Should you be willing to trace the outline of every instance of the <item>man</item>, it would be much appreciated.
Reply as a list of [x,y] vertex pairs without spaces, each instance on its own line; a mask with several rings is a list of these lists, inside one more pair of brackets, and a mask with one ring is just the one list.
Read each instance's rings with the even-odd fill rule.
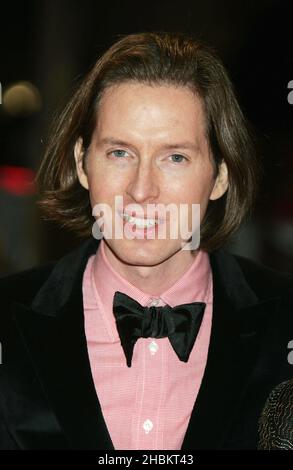
[[193,39],[180,34],[144,33],[124,37],[110,48],[97,62],[80,86],[57,122],[39,173],[42,206],[48,216],[87,238],[79,248],[57,262],[3,279],[1,283],[2,308],[0,335],[2,358],[0,381],[1,449],[257,449],[259,416],[270,389],[292,376],[292,366],[287,362],[288,343],[292,338],[292,304],[289,294],[292,284],[291,279],[224,252],[220,247],[240,224],[252,203],[257,183],[257,164],[247,128],[223,65],[213,52]]

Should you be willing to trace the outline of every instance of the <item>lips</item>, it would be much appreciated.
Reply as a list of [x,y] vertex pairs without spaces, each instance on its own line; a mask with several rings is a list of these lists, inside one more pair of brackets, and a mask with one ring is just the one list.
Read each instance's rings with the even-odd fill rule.
[[152,218],[148,217],[136,217],[136,211],[119,211],[119,214],[122,219],[127,225],[135,227],[135,230],[139,233],[145,233],[151,231],[157,231],[158,227],[164,223],[165,223],[165,220],[160,219],[157,217]]
[[122,214],[122,218],[128,223],[132,225],[136,225],[137,228],[150,228],[155,226],[158,225],[158,221],[157,221],[154,219],[148,219],[144,218],[144,219],[134,217],[126,214]]
[[138,214],[136,211],[129,211],[125,210],[123,211],[119,211],[120,216],[129,223],[131,224],[138,223],[138,225],[146,224],[153,225],[158,225],[163,223],[166,221],[165,217],[160,217],[156,212],[152,218],[152,216],[151,212],[146,215],[145,215],[139,212]]

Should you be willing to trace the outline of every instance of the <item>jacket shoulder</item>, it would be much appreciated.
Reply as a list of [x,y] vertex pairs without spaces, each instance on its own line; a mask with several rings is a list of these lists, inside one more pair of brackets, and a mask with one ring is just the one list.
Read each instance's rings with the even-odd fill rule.
[[56,263],[54,261],[46,264],[23,271],[8,275],[4,277],[0,278],[0,295],[2,300],[5,299],[9,303],[13,301],[29,304],[50,275]]
[[246,280],[251,286],[255,292],[264,297],[266,294],[286,296],[292,293],[293,285],[293,275],[289,273],[276,270],[261,263],[239,255],[232,255],[239,265]]

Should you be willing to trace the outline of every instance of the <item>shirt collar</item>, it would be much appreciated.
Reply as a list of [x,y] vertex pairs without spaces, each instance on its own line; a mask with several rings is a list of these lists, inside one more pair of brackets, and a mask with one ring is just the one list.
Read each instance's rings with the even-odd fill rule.
[[173,307],[180,304],[189,303],[197,301],[208,301],[210,287],[211,271],[208,254],[200,249],[193,262],[186,272],[169,288],[157,296],[145,293],[129,282],[118,273],[111,265],[105,253],[105,241],[102,239],[93,262],[93,276],[97,291],[103,304],[112,303],[115,292],[119,291],[131,297],[145,307],[154,299],[161,300],[158,305],[167,304]]
[[98,309],[102,317],[111,341],[116,341],[119,339],[113,312],[113,298],[116,291],[119,291],[131,297],[143,306],[163,306],[167,304],[173,307],[177,305],[194,302],[205,302],[206,304],[212,302],[212,273],[210,265],[209,256],[206,252],[200,250],[188,270],[169,288],[159,295],[153,296],[142,291],[122,277],[111,265],[105,253],[105,243],[102,238],[96,254],[89,259],[89,264],[86,271],[90,274],[84,280],[84,305],[85,309],[95,310]]

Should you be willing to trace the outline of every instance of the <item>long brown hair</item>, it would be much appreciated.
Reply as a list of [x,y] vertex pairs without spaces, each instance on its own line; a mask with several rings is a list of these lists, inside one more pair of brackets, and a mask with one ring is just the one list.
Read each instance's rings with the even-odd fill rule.
[[231,82],[221,61],[213,50],[189,36],[179,33],[152,32],[127,35],[115,43],[94,65],[54,124],[45,155],[38,174],[38,181],[41,194],[40,204],[47,218],[55,220],[65,227],[72,229],[81,236],[90,236],[93,222],[88,191],[81,186],[78,179],[73,155],[75,142],[82,136],[85,149],[89,146],[96,121],[99,101],[106,88],[127,81],[134,81],[149,84],[171,84],[190,88],[201,98],[205,112],[207,136],[216,169],[223,159],[228,167],[229,185],[226,194],[216,201],[210,201],[201,228],[201,248],[210,251],[220,247],[239,226],[253,203],[258,181],[258,165],[251,136],[235,95]]

